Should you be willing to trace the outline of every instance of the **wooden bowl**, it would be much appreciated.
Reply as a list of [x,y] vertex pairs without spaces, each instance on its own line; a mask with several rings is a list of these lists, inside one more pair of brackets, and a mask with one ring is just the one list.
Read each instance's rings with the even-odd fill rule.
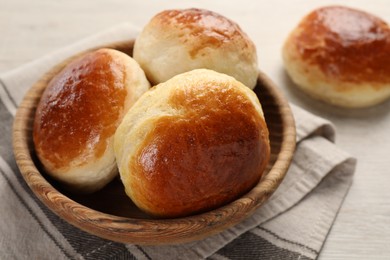
[[[260,73],[255,91],[262,104],[270,134],[271,150],[271,158],[265,174],[261,181],[248,193],[236,200],[220,208],[203,213],[187,217],[170,219],[153,219],[139,210],[125,194],[124,189],[119,179],[115,180],[102,190],[90,195],[75,195],[62,190],[58,184],[45,174],[35,154],[32,139],[32,128],[35,111],[41,95],[51,78],[55,75],[71,60],[85,53],[84,52],[66,60],[53,68],[44,75],[40,79],[26,94],[17,112],[14,123],[13,138],[14,154],[19,168],[25,180],[35,194],[45,205],[62,218],[73,225],[83,230],[100,237],[118,242],[127,243],[155,245],[160,244],[175,244],[198,240],[219,232],[238,223],[249,216],[266,201],[279,185],[283,179],[291,162],[295,147],[295,127],[293,117],[289,105],[278,89],[264,74]],[[118,43],[107,46],[102,46],[116,49],[131,55],[134,41]]]

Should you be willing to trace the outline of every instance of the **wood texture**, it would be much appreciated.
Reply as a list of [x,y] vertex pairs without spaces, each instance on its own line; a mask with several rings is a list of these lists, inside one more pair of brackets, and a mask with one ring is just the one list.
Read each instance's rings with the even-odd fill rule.
[[[221,231],[243,220],[264,203],[279,185],[283,178],[290,164],[295,148],[295,127],[293,118],[288,104],[277,88],[262,72],[260,74],[255,91],[261,101],[270,132],[271,150],[271,159],[264,178],[247,194],[227,205],[212,211],[188,217],[172,219],[153,219],[140,211],[135,206],[125,194],[121,182],[117,179],[102,190],[91,195],[74,195],[61,190],[59,186],[44,173],[35,155],[32,140],[32,127],[35,110],[41,95],[50,79],[60,71],[69,61],[85,53],[81,53],[67,60],[56,66],[42,77],[27,93],[18,109],[14,123],[13,141],[15,157],[24,178],[32,190],[45,205],[65,220],[83,230],[104,238],[124,243],[147,244],[171,244],[187,242],[204,238]],[[131,55],[133,42],[125,42],[103,47],[115,48]]]

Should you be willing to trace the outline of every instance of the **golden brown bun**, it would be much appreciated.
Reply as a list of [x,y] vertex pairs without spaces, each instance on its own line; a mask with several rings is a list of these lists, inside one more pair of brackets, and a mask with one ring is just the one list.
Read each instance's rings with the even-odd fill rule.
[[154,85],[165,81],[178,74],[195,69],[202,68],[206,68],[230,75],[234,77],[245,85],[252,89],[255,87],[258,74],[257,56],[255,45],[236,23],[216,13],[207,10],[197,9],[187,9],[183,10],[169,10],[161,12],[151,19],[137,38],[135,43],[133,56],[138,62],[144,70],[148,78]]
[[43,94],[36,111],[33,133],[33,138],[37,155],[49,175],[61,182],[68,188],[78,192],[86,193],[95,191],[101,188],[113,179],[117,172],[113,147],[113,135],[123,116],[141,94],[145,92],[150,86],[143,72],[139,66],[132,58],[121,52],[109,49],[102,49],[89,53],[67,65],[60,73],[51,80]]
[[121,178],[127,194],[138,207],[151,214],[164,217],[174,217],[183,216],[215,208],[231,201],[248,191],[258,183],[269,160],[270,150],[267,128],[260,103],[253,91],[229,76],[205,69],[199,69],[178,75],[169,80],[154,87],[144,94],[127,113],[115,134],[115,153]]
[[331,6],[318,9],[306,16],[292,32],[286,41],[283,50],[284,64],[291,78],[302,90],[315,97],[329,103],[345,107],[365,107],[379,103],[390,97],[390,28],[384,21],[368,13],[341,6]]

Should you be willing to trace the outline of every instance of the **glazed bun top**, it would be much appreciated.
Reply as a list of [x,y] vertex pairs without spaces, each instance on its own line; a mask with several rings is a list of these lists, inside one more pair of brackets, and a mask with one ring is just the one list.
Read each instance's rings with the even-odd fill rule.
[[211,69],[234,77],[245,85],[253,89],[256,84],[258,74],[257,57],[255,45],[236,23],[221,15],[211,11],[200,9],[186,9],[182,10],[167,10],[160,13],[153,17],[143,30],[136,40],[134,50],[134,57],[140,64],[149,79],[154,85],[163,82],[176,75],[193,69],[202,68]]
[[358,83],[367,82],[378,87],[390,82],[390,29],[387,23],[375,16],[368,13],[347,7],[337,6],[330,6],[318,9],[312,12],[304,18],[292,34],[289,44],[295,44],[302,59],[309,63],[318,66],[327,77],[344,82]]
[[268,131],[260,104],[254,92],[231,77],[210,70],[200,69],[178,75],[167,81],[153,88],[142,96],[127,114],[115,133],[115,152],[121,177],[127,193],[138,207],[151,214],[166,217],[183,216],[215,208],[233,200],[255,186],[260,179],[268,162],[270,154]]
[[71,62],[50,81],[41,98],[36,111],[33,133],[33,138],[37,155],[48,173],[57,179],[70,185],[77,186],[88,191],[96,190],[113,178],[112,172],[116,169],[114,155],[112,146],[113,136],[124,114],[138,98],[143,93],[150,87],[140,67],[131,57],[118,51],[110,49],[101,49],[86,54]]

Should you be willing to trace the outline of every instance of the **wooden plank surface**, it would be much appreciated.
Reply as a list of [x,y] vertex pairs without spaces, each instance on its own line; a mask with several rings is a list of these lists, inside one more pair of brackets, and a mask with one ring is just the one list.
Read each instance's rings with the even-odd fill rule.
[[38,0],[0,0],[0,73],[23,64],[99,31],[122,22],[131,22],[141,27],[158,11],[171,8],[202,7],[216,11],[236,21],[253,40],[257,46],[260,67],[282,90],[290,101],[314,113],[330,120],[335,124],[337,131],[337,144],[358,158],[358,166],[353,184],[320,255],[319,259],[390,259],[390,194],[388,186],[390,185],[390,160],[388,160],[390,147],[390,102],[368,109],[351,111],[328,107],[311,100],[294,89],[291,83],[284,73],[280,50],[284,40],[289,32],[306,13],[317,7],[330,4],[342,4],[366,10],[375,14],[390,22],[390,3],[386,0],[366,1],[368,0],[332,1],[320,0],[314,1],[292,0],[255,1],[249,0],[229,1],[219,0],[213,1],[201,0],[195,1],[191,0],[185,1],[175,0],[165,1],[105,0],[86,1],[70,0],[66,1]]

